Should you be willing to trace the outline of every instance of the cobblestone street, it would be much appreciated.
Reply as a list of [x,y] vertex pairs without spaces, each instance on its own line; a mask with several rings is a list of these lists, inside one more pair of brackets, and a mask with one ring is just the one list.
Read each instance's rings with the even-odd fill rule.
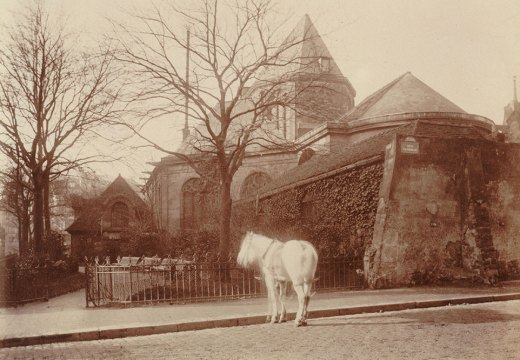
[[35,346],[0,349],[0,359],[209,359],[301,359],[305,358],[320,359],[412,359],[511,359],[520,357],[520,300],[472,305],[465,305],[419,310],[312,319],[307,328],[295,328],[292,323],[277,325],[261,325],[216,329],[98,341],[62,343]]

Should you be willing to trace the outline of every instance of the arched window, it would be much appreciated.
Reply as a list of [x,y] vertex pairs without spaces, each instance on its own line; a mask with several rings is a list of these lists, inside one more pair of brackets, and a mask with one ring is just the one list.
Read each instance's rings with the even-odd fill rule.
[[201,180],[197,178],[191,178],[183,185],[182,192],[182,216],[181,227],[186,230],[195,229],[199,228],[204,223],[207,209],[207,195]]
[[258,189],[264,186],[271,181],[270,176],[265,173],[261,172],[255,172],[246,177],[241,187],[240,194],[240,198],[244,198],[255,195]]
[[129,222],[129,210],[128,206],[124,203],[119,201],[113,204],[111,210],[111,226],[114,227],[124,227],[128,226]]

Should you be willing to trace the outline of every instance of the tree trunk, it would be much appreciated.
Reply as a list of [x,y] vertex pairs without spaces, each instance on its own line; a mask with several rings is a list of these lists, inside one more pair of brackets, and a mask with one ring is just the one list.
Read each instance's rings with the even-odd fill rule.
[[28,195],[25,188],[23,184],[23,179],[19,172],[21,170],[17,169],[16,186],[16,216],[18,227],[18,247],[20,255],[24,255],[28,253],[30,249],[29,239],[30,225],[30,202],[28,199]]
[[231,190],[231,183],[230,179],[228,179],[222,183],[220,189],[220,209],[219,236],[219,256],[222,261],[226,261],[229,257],[230,239],[230,228],[232,207]]
[[30,220],[29,209],[29,205],[23,202],[22,207],[18,216],[18,226],[19,234],[18,232],[19,247],[19,251],[20,255],[24,255],[28,253],[30,248],[29,245]]
[[44,222],[44,203],[43,184],[42,173],[38,171],[33,173],[33,197],[34,195],[33,204],[33,233],[34,241],[33,240],[35,256],[39,256],[43,255]]
[[44,235],[48,235],[51,230],[51,226],[50,203],[50,180],[48,172],[44,172],[43,179],[42,187],[43,193],[43,203],[44,225]]

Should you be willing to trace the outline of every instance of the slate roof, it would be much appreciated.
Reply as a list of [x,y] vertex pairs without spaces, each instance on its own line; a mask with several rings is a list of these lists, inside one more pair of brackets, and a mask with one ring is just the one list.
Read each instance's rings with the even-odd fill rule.
[[451,123],[441,123],[436,121],[426,120],[415,120],[407,124],[386,130],[360,142],[355,143],[341,148],[332,149],[330,153],[321,155],[315,155],[309,160],[301,165],[289,170],[276,178],[259,191],[260,198],[293,186],[298,186],[298,182],[310,181],[314,178],[345,166],[351,165],[363,160],[372,158],[378,155],[384,155],[386,145],[390,143],[395,134],[456,139],[457,138],[490,139],[490,134],[479,128],[468,125],[459,125]]
[[386,115],[423,112],[449,112],[466,113],[464,110],[434,90],[416,77],[411,72],[407,72],[369,96],[343,117],[339,120],[346,121],[364,119]]
[[364,141],[339,149],[332,149],[330,153],[314,155],[311,159],[301,165],[289,170],[276,178],[259,191],[260,196],[266,193],[272,192],[282,187],[312,178],[347,165],[384,153],[386,145],[391,142],[393,136],[397,133],[411,133],[413,124],[409,124],[404,126],[390,129],[374,136]]
[[283,66],[276,66],[268,67],[259,74],[258,79],[278,77],[285,77],[289,74],[300,74],[304,73],[315,72],[314,68],[308,65],[314,63],[316,59],[322,57],[330,59],[330,69],[327,73],[328,76],[342,79],[348,87],[354,97],[355,95],[355,89],[347,78],[342,73],[331,54],[329,50],[312,21],[309,15],[305,14],[286,38],[277,51],[281,51],[288,44],[295,44],[282,52],[281,59],[287,59],[288,64]]
[[80,216],[65,230],[70,233],[77,232],[97,232],[100,228],[100,218],[102,214],[102,207],[95,205],[91,205],[87,210],[82,212]]

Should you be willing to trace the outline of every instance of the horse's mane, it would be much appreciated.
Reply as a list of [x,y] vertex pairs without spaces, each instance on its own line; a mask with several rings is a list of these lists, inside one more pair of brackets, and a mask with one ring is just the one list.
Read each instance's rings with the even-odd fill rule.
[[280,242],[284,242],[277,237],[273,237],[266,235],[263,233],[258,232],[254,231],[251,231],[255,236],[261,238],[265,240],[274,240]]
[[274,239],[266,235],[261,233],[253,232],[253,235],[256,237],[269,240]]

